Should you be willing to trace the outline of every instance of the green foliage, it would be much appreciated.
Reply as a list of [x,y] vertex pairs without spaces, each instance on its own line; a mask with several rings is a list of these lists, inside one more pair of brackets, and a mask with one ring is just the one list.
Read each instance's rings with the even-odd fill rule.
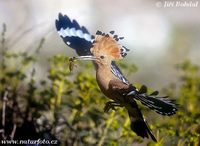
[[[178,83],[174,83],[172,88],[165,89],[165,92],[173,97],[176,97],[180,107],[177,115],[170,117],[162,117],[142,107],[143,112],[158,140],[158,143],[151,142],[151,140],[144,140],[137,136],[130,129],[130,122],[127,114],[125,108],[119,108],[115,111],[104,113],[103,108],[108,99],[101,93],[96,83],[93,66],[90,62],[86,63],[78,62],[78,67],[72,72],[69,71],[69,58],[64,55],[56,55],[49,58],[48,65],[49,67],[46,79],[38,80],[37,68],[33,68],[38,61],[38,54],[44,43],[44,39],[41,40],[35,52],[31,54],[27,52],[20,52],[16,53],[10,52],[5,43],[5,35],[6,27],[4,26],[1,43],[0,54],[1,60],[0,89],[1,101],[0,103],[1,113],[3,113],[3,106],[6,102],[5,119],[1,117],[0,121],[5,120],[5,125],[2,124],[0,129],[4,129],[4,135],[0,138],[7,139],[15,139],[20,138],[18,131],[22,130],[25,123],[32,123],[35,133],[29,129],[25,129],[30,133],[43,137],[44,133],[51,135],[51,139],[58,139],[62,145],[113,145],[111,146],[131,145],[137,143],[147,144],[151,146],[172,145],[182,146],[183,145],[199,145],[200,133],[200,82],[199,67],[187,61],[177,65],[177,69],[180,74]],[[128,68],[131,74],[138,69],[134,65],[121,62],[119,64],[124,70]],[[14,138],[9,136],[13,129],[15,124],[17,127]],[[5,93],[8,93],[7,97],[7,101],[4,100]]]
[[177,118],[180,119],[176,122],[177,130],[176,137],[177,135],[179,145],[185,145],[183,144],[192,145],[198,145],[200,142],[200,107],[199,109],[200,101],[200,81],[199,68],[197,65],[193,65],[190,61],[186,60],[181,64],[177,65],[177,69],[180,70],[180,85],[178,93],[179,102],[181,106],[180,108],[180,112],[178,113]]

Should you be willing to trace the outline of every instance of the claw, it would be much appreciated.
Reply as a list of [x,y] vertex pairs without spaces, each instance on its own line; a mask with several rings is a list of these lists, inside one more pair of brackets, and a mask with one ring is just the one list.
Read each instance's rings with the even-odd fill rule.
[[110,109],[115,110],[117,109],[114,107],[119,106],[121,106],[119,103],[110,101],[108,102],[107,102],[104,108],[104,112],[108,113],[110,110]]

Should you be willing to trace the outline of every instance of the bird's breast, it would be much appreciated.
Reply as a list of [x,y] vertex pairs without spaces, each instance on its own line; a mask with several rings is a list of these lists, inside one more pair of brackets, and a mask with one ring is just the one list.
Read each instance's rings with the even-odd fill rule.
[[110,81],[113,77],[112,73],[111,73],[109,69],[109,71],[102,69],[103,70],[98,71],[100,70],[97,70],[96,75],[96,79],[99,86],[99,87],[104,94],[105,95],[110,98],[113,99],[112,93],[109,88],[109,85]]
[[108,75],[105,74],[107,73],[100,71],[102,72],[97,72],[96,75],[97,82],[100,88],[103,92],[107,90],[108,90],[109,86],[110,77],[109,79]]

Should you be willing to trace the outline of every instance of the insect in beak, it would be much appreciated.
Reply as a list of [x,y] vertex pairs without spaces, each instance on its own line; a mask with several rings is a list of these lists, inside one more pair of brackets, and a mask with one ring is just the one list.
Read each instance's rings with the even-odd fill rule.
[[75,61],[74,57],[73,57],[69,59],[69,68],[70,72],[72,72],[74,68],[75,66],[76,68]]
[[85,56],[71,57],[69,60],[69,67],[70,73],[74,68],[75,65],[76,67],[75,62],[77,60],[96,60],[98,59],[94,56],[91,56],[87,55],[89,56]]

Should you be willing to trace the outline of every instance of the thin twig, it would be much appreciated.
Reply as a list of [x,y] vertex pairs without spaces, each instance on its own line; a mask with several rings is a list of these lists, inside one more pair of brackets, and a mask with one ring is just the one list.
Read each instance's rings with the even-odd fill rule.
[[5,134],[5,117],[6,115],[5,116],[6,112],[7,99],[8,91],[5,91],[3,99],[2,113],[2,125],[3,129],[2,134],[3,139],[6,139]]
[[17,127],[16,122],[13,127],[13,128],[12,132],[10,136],[11,140],[13,140],[16,130]]
[[104,142],[107,135],[108,130],[110,127],[115,118],[115,112],[112,112],[109,118],[106,123],[106,126],[103,131],[102,135],[97,145],[98,146],[102,146]]
[[3,133],[4,130],[2,129],[0,129],[0,133]]
[[5,113],[7,101],[7,96],[8,92],[6,91],[5,91],[3,99],[3,105],[2,109],[3,107],[2,114],[2,125],[4,128],[5,124]]

